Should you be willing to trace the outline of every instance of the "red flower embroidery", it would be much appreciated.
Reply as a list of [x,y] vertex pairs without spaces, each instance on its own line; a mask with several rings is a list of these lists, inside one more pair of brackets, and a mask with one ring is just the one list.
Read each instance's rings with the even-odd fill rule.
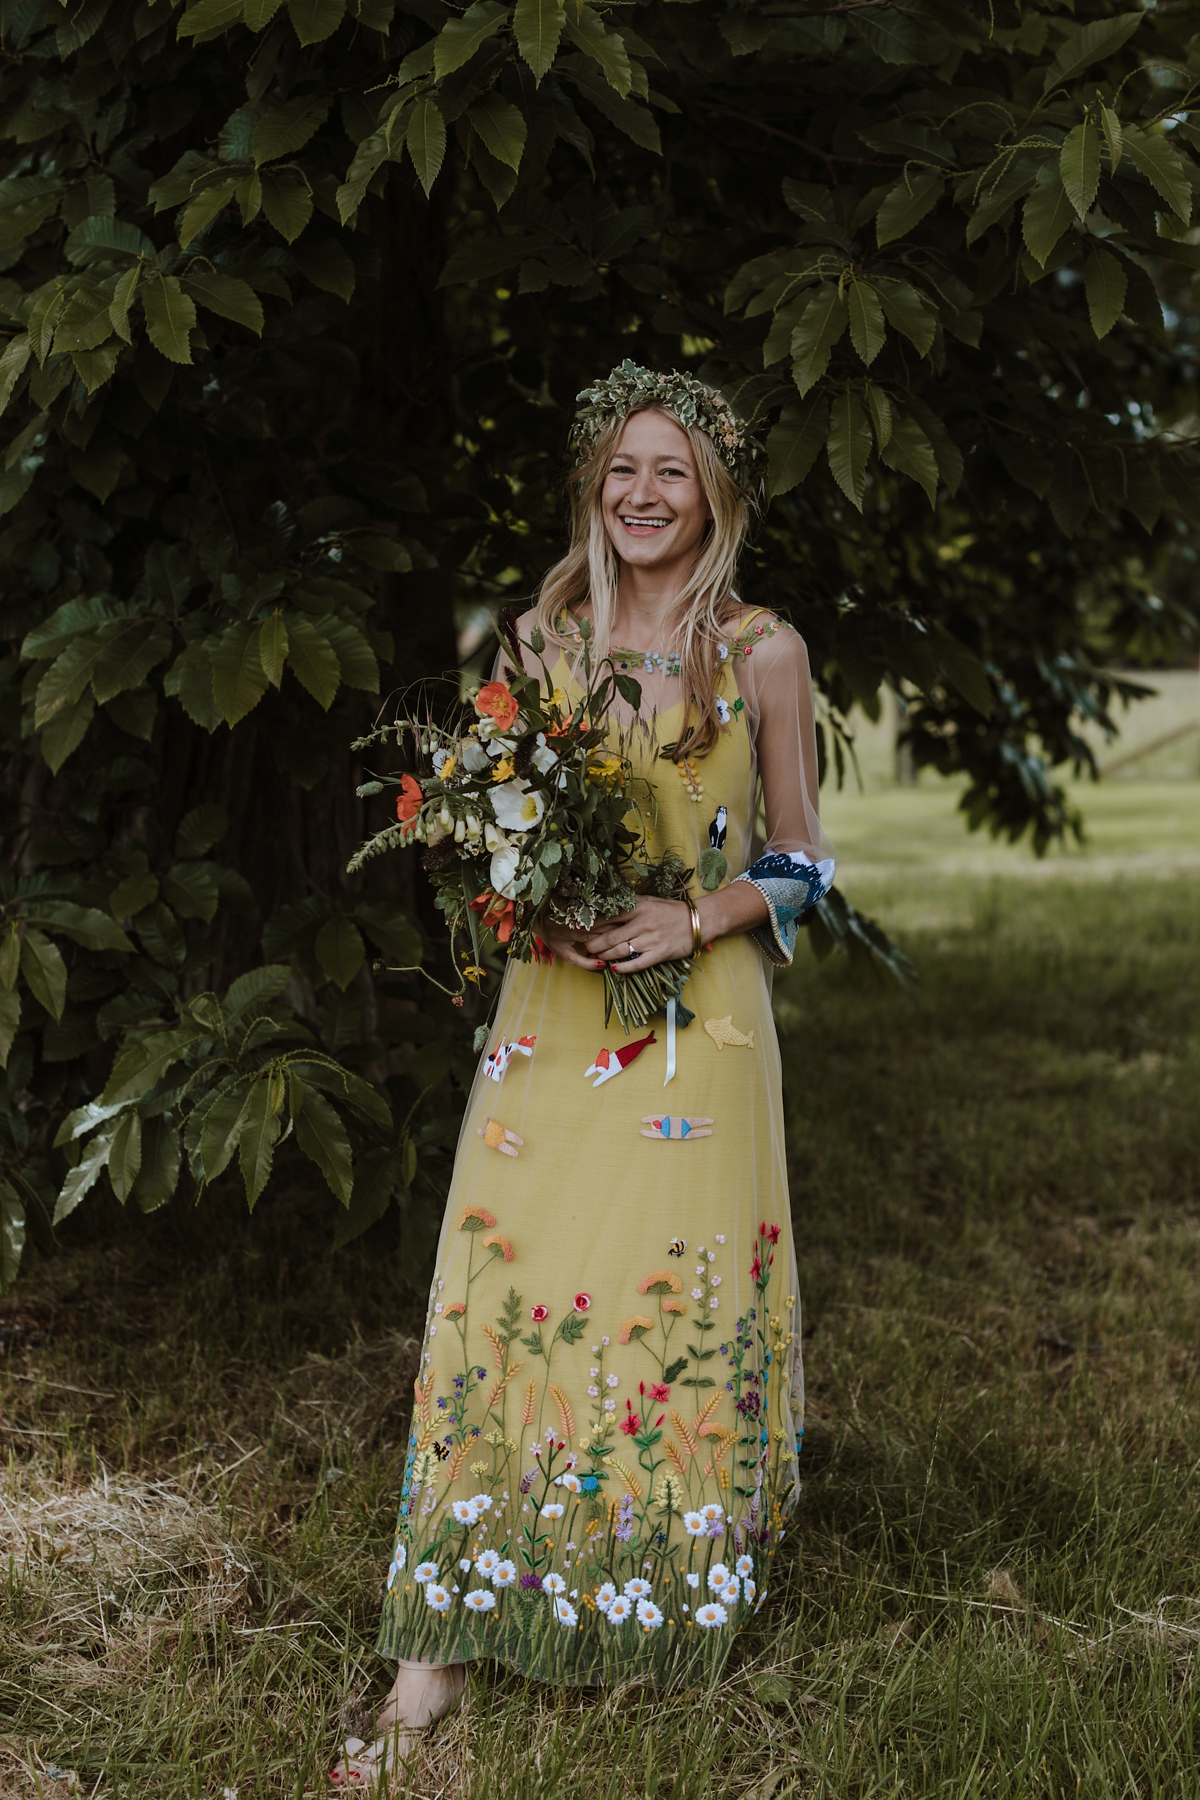
[[541,1304],[532,1306],[530,1315],[533,1322],[538,1323],[544,1322],[548,1317],[548,1306]]
[[640,1419],[638,1415],[630,1411],[620,1424],[620,1430],[626,1435],[632,1437],[640,1428]]
[[669,1400],[670,1392],[669,1386],[663,1383],[656,1383],[650,1387],[650,1396],[653,1401],[659,1403],[665,1403]]
[[416,780],[411,775],[405,774],[401,777],[400,792],[396,801],[396,813],[398,821],[405,824],[416,817],[424,798],[423,792]]
[[752,1262],[750,1270],[752,1280],[757,1282],[762,1272],[762,1266],[760,1258],[756,1255]]
[[574,1296],[573,1306],[576,1312],[582,1314],[587,1312],[591,1305],[591,1296],[586,1292],[581,1291]]
[[781,1227],[777,1224],[769,1227],[766,1234],[771,1244],[774,1245],[778,1243],[781,1231]]

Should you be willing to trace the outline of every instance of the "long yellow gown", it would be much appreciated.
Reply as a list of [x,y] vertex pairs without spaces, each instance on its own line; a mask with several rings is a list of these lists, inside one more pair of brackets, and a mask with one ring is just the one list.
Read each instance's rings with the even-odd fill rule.
[[[668,1686],[716,1673],[739,1626],[768,1596],[773,1560],[796,1496],[803,1403],[796,1263],[789,1209],[779,1055],[770,1006],[769,966],[749,935],[722,938],[697,958],[682,998],[696,1018],[676,1035],[676,1073],[668,1085],[665,1021],[625,1038],[615,1017],[605,1029],[602,978],[566,964],[510,964],[464,1122],[431,1291],[402,1497],[378,1647],[383,1655],[444,1663],[490,1657],[552,1682],[591,1683],[643,1673]],[[786,634],[762,620],[742,633],[724,667],[728,721],[693,781],[654,753],[670,734],[669,706],[632,754],[657,794],[651,853],[679,850],[691,865],[722,828],[730,880],[752,862],[758,770],[751,727],[759,712],[734,696],[749,671],[746,643],[766,658]],[[803,712],[808,669],[798,638],[800,671],[780,678]],[[810,688],[808,726],[792,785],[812,784]],[[622,1067],[616,1056],[653,1030],[653,1037]],[[560,661],[554,679],[566,688],[572,671]]]

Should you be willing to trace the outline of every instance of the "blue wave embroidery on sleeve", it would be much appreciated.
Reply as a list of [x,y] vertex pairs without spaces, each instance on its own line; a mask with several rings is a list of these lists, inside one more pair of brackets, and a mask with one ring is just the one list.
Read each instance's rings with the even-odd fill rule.
[[800,853],[768,852],[735,879],[750,883],[761,893],[768,906],[768,921],[750,934],[769,960],[780,966],[788,966],[792,961],[799,922],[805,913],[828,892],[833,882],[836,863],[830,858],[817,863]]

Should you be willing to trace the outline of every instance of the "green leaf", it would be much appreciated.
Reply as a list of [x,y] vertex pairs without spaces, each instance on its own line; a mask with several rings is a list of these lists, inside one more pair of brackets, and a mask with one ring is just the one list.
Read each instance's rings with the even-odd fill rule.
[[301,684],[326,711],[332,703],[341,681],[341,666],[336,651],[311,621],[298,614],[289,619],[289,666]]
[[143,1212],[148,1213],[156,1210],[172,1197],[177,1187],[181,1162],[181,1150],[179,1132],[168,1116],[159,1115],[142,1122],[142,1144],[141,1165],[130,1196]]
[[881,247],[903,237],[937,205],[943,190],[943,178],[935,172],[925,171],[914,175],[906,174],[886,195],[876,215],[877,244]]
[[872,435],[866,412],[859,395],[853,388],[847,388],[833,400],[827,450],[830,468],[840,488],[861,513],[866,484],[867,467],[872,443]]
[[0,1068],[7,1069],[8,1060],[20,1021],[20,996],[16,990],[2,989],[0,993]]
[[322,42],[329,38],[341,22],[345,12],[345,0],[288,0],[288,12],[300,43],[303,46]]
[[344,991],[357,975],[365,960],[366,951],[361,935],[355,925],[348,919],[342,917],[328,920],[321,928],[316,937],[314,949],[317,960],[324,973]]
[[67,972],[61,954],[56,945],[34,928],[26,927],[22,935],[20,954],[20,970],[35,999],[57,1020],[61,1018],[66,995]]
[[257,705],[267,687],[267,677],[261,662],[258,645],[260,628],[240,621],[226,629],[210,652],[214,698],[226,723],[232,728]]
[[40,745],[41,754],[53,774],[57,774],[64,763],[83,741],[94,713],[94,699],[89,692],[73,705],[65,707],[54,716],[41,734]]
[[128,875],[114,887],[107,899],[114,918],[135,918],[158,899],[158,877],[146,869],[139,869],[135,875]]
[[272,108],[256,125],[251,142],[251,153],[256,164],[261,164],[290,154],[302,148],[324,123],[328,113],[330,102],[328,97],[310,95],[298,97]]
[[416,103],[409,121],[405,140],[424,192],[428,196],[444,159],[446,144],[446,130],[445,119],[435,101],[430,97]]
[[891,277],[876,277],[874,284],[888,322],[896,330],[909,338],[921,355],[925,356],[932,346],[936,335],[936,316],[923,297],[906,281]]
[[162,879],[162,896],[182,918],[196,917],[209,923],[217,912],[220,900],[219,889],[211,874],[201,866],[185,863],[175,864]]
[[129,324],[129,313],[142,272],[140,265],[135,265],[119,277],[109,309],[110,322],[114,331],[127,343],[132,343],[132,334]]
[[386,1098],[374,1087],[340,1065],[331,1065],[325,1060],[297,1060],[292,1065],[307,1084],[319,1086],[384,1128],[391,1128],[391,1112]]
[[381,533],[355,532],[349,543],[355,555],[370,567],[395,572],[410,572],[413,566],[411,555],[405,545],[394,538],[385,536]]
[[32,342],[29,333],[21,333],[10,341],[0,357],[0,415],[6,409],[17,384],[29,361],[32,350]]
[[262,173],[262,206],[268,220],[290,245],[304,230],[312,216],[314,202],[311,190],[306,180],[298,171],[283,168],[279,170],[267,170]]
[[1121,161],[1123,150],[1123,137],[1122,124],[1118,114],[1100,101],[1101,122],[1110,158],[1110,170],[1114,175]]
[[422,945],[419,932],[407,914],[393,902],[380,898],[357,899],[353,915],[384,955],[400,965],[411,967],[422,961]]
[[256,1080],[250,1088],[238,1129],[239,1163],[249,1207],[253,1209],[270,1176],[275,1146],[279,1136],[280,1124],[275,1096],[277,1077],[267,1076]]
[[1086,119],[1070,131],[1062,146],[1059,163],[1062,185],[1080,219],[1084,218],[1094,203],[1100,180],[1100,134],[1090,119]]
[[333,236],[314,241],[309,241],[293,246],[292,255],[306,278],[322,291],[329,292],[348,303],[354,294],[356,283],[355,265],[341,243]]
[[1060,170],[1053,160],[1047,160],[1039,170],[1033,186],[1025,201],[1023,212],[1023,238],[1030,255],[1043,267],[1062,234],[1074,223],[1074,207],[1063,186]]
[[142,1097],[154,1088],[168,1069],[181,1059],[196,1040],[196,1031],[189,1029],[150,1033],[130,1040],[117,1056],[105,1088],[100,1097],[100,1105],[115,1106]]
[[939,470],[933,447],[928,436],[913,418],[896,413],[893,418],[891,434],[885,449],[880,450],[881,459],[887,466],[916,480],[923,487],[932,506],[936,501],[939,476]]
[[513,18],[513,26],[519,51],[539,83],[552,66],[565,23],[565,10],[561,0],[517,0]]
[[434,41],[434,69],[438,81],[465,65],[482,45],[498,31],[500,24],[508,18],[508,8],[494,0],[476,0],[460,18],[450,18]]
[[1095,62],[1107,58],[1120,49],[1141,22],[1144,16],[1140,11],[1097,20],[1069,32],[1061,44],[1044,78],[1043,94],[1049,93],[1054,86],[1074,80]]
[[1052,467],[1048,460],[1029,444],[1015,440],[997,439],[992,447],[1012,480],[1034,492],[1040,500],[1046,496],[1052,477]]
[[64,245],[64,252],[72,265],[83,266],[92,263],[117,260],[123,262],[128,258],[153,258],[156,251],[154,243],[134,225],[109,215],[87,217],[70,232]]
[[61,653],[42,677],[36,690],[34,720],[35,729],[39,729],[64,707],[77,703],[90,682],[106,642],[102,630],[73,639]]
[[201,856],[224,838],[229,830],[229,820],[225,807],[215,803],[205,803],[191,810],[181,821],[176,834],[175,855],[181,858],[193,858]]
[[184,278],[185,291],[208,310],[239,323],[258,335],[262,334],[264,319],[262,304],[249,284],[238,278],[217,270],[193,269]]
[[[180,218],[178,226],[178,236],[181,247],[185,248],[208,227],[229,202],[239,184],[239,177],[228,176],[201,186],[191,197]],[[155,278],[162,279],[157,270],[147,274],[151,285]]]
[[586,99],[626,136],[641,147],[657,155],[661,155],[661,139],[657,123],[648,108],[618,94],[608,82],[580,56],[560,65]]
[[349,1205],[354,1185],[350,1146],[344,1124],[332,1104],[319,1093],[307,1087],[303,1092],[303,1106],[294,1119],[297,1146],[321,1171],[336,1197],[345,1205]]
[[526,138],[526,125],[522,113],[492,89],[468,109],[467,116],[487,148],[498,160],[514,170],[519,168]]
[[805,395],[826,372],[832,349],[846,329],[849,321],[848,306],[836,283],[824,283],[810,300],[792,336],[793,377],[801,395]]
[[566,32],[578,49],[600,66],[610,86],[623,98],[628,96],[632,87],[632,73],[625,43],[618,33],[608,31],[597,13],[589,6],[584,4],[578,8],[578,17],[565,17]]
[[1072,450],[1060,449],[1054,456],[1054,471],[1046,498],[1056,522],[1065,535],[1072,536],[1084,519],[1093,508],[1093,499],[1085,468],[1079,455]]
[[198,1154],[200,1167],[198,1177],[207,1186],[224,1172],[236,1149],[246,1096],[236,1083],[220,1090],[205,1111],[200,1129]]
[[890,440],[894,424],[892,405],[887,392],[874,383],[870,383],[867,393],[867,403],[875,435],[877,448],[882,452]]
[[855,279],[849,283],[847,298],[851,341],[863,362],[869,366],[883,346],[886,334],[883,313],[879,298],[871,284],[867,280]]
[[393,152],[382,132],[376,132],[361,141],[349,169],[345,183],[338,188],[336,195],[340,221],[345,224],[355,215],[368,186],[378,170]]
[[1108,251],[1096,246],[1089,251],[1084,266],[1086,296],[1092,325],[1098,339],[1103,338],[1112,328],[1124,308],[1127,286],[1127,277],[1122,263]]
[[95,1184],[106,1165],[116,1127],[115,1125],[99,1133],[85,1146],[79,1163],[69,1171],[57,1198],[53,1218],[54,1225],[58,1225],[75,1210]]
[[[134,946],[124,932],[110,915],[98,909],[63,901],[44,900],[32,895],[25,906],[25,916],[31,923],[44,924],[89,950],[113,950],[128,954],[133,952]],[[6,939],[5,949],[0,951],[0,976],[5,970]]]
[[1133,163],[1185,224],[1191,220],[1192,194],[1188,164],[1161,134],[1144,131],[1132,125],[1126,125],[1123,135],[1124,148]]
[[177,36],[181,39],[187,36],[209,36],[229,28],[240,21],[242,10],[242,0],[197,0],[186,9],[178,28]]
[[125,690],[139,686],[154,667],[169,655],[172,641],[170,629],[164,620],[152,617],[130,619],[118,631],[107,634],[92,676],[92,687],[97,702],[103,704]]
[[141,292],[150,341],[168,361],[178,364],[190,364],[192,360],[188,334],[197,321],[194,303],[183,291],[178,279],[155,271],[146,281]]
[[319,627],[338,657],[341,682],[346,686],[369,692],[379,692],[379,668],[374,652],[360,630],[350,622],[328,615],[319,622]]
[[6,1292],[16,1280],[23,1254],[26,1234],[25,1212],[21,1200],[11,1185],[6,1182],[0,1186],[0,1294]]
[[164,693],[178,699],[185,712],[194,722],[210,732],[215,731],[222,722],[223,716],[215,700],[213,668],[207,640],[194,640],[179,656],[163,680]]
[[276,688],[280,687],[289,644],[287,628],[281,614],[273,613],[261,626],[258,645],[261,666],[268,682]]
[[278,997],[286,987],[291,977],[291,968],[280,964],[266,964],[250,970],[231,984],[225,996],[224,1005],[231,1025],[236,1021],[240,1026],[242,1013],[261,1015],[266,1011],[270,1001]]
[[130,1109],[118,1120],[113,1133],[107,1166],[110,1180],[117,1198],[123,1203],[127,1200],[139,1173],[142,1161],[142,1120],[136,1110]]
[[772,496],[790,491],[807,476],[828,436],[829,404],[821,395],[811,395],[799,406],[785,405],[781,418],[769,433],[766,445],[768,460],[768,490]]
[[244,20],[249,29],[256,33],[262,32],[278,11],[283,0],[245,0]]

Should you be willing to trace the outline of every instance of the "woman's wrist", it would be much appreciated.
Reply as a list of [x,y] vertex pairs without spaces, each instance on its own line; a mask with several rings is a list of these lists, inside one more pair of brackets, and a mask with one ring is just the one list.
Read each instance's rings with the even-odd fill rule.
[[761,893],[748,882],[736,882],[714,893],[697,896],[693,902],[699,915],[703,943],[708,944],[724,936],[745,933],[764,923],[768,916],[767,904]]

